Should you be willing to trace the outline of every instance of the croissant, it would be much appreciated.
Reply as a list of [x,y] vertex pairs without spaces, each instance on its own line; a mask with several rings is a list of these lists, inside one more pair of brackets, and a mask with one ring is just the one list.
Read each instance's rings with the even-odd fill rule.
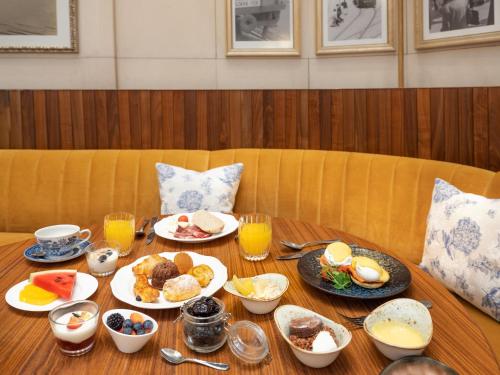
[[196,279],[199,283],[201,287],[206,287],[214,277],[214,273],[213,270],[207,265],[203,264],[191,268],[188,272],[189,275],[191,275],[196,278]]
[[147,279],[146,275],[142,274],[136,274],[136,281],[134,285],[134,294],[140,297],[142,302],[150,303],[151,302],[155,302],[158,298],[160,294],[158,290],[150,286]]
[[133,273],[136,275],[143,274],[150,278],[152,277],[152,272],[154,268],[157,264],[164,263],[168,261],[167,259],[157,254],[155,254],[150,256],[140,263],[132,268]]

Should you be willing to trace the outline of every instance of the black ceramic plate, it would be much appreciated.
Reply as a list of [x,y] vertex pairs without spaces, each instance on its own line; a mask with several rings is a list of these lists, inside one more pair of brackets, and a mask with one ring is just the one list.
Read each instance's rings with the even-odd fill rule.
[[398,373],[402,373],[404,371],[411,371],[411,373],[417,373],[426,374],[431,372],[437,374],[458,375],[458,373],[454,370],[444,364],[429,357],[421,356],[411,356],[407,357],[404,357],[392,363],[385,368],[379,375],[389,375]]
[[319,258],[324,252],[324,248],[309,252],[302,257],[297,264],[298,272],[305,282],[318,289],[333,295],[358,299],[374,299],[390,297],[401,293],[407,289],[411,282],[411,276],[410,272],[406,266],[396,259],[386,254],[372,250],[356,246],[350,245],[352,249],[352,256],[365,256],[376,260],[382,267],[386,269],[390,276],[390,280],[380,288],[374,289],[369,289],[363,288],[353,283],[351,287],[341,290],[335,289],[331,283],[322,279],[320,275],[321,267],[319,262]]

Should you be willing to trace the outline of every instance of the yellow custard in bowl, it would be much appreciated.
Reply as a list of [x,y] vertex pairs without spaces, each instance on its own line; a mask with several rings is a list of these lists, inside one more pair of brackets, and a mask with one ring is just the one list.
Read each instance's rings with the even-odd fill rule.
[[415,328],[405,323],[396,321],[378,321],[370,329],[371,333],[379,340],[388,344],[405,348],[416,348],[424,346],[426,343],[422,334]]

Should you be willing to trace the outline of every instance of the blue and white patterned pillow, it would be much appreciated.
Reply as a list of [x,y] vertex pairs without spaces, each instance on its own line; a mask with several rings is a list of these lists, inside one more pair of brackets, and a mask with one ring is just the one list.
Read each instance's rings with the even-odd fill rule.
[[243,163],[238,163],[216,168],[203,172],[199,172],[178,167],[162,163],[156,163],[157,172],[159,183],[161,203],[161,214],[169,214],[189,212],[193,212],[202,209],[210,211],[223,212],[232,212],[243,169]]
[[465,193],[443,180],[436,178],[432,199],[432,203],[428,217],[424,251],[421,266],[435,278],[439,280],[448,288],[496,319],[500,322],[500,199],[489,199],[482,196],[469,193]]

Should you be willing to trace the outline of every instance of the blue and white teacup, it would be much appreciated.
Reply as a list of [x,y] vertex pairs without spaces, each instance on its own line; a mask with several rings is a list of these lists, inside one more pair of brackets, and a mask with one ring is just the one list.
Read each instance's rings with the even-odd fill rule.
[[[34,234],[40,247],[50,256],[62,256],[68,253],[76,246],[90,239],[91,235],[91,231],[87,229],[80,230],[80,227],[76,225],[66,224],[62,224],[39,228]],[[86,234],[86,236],[82,238],[82,234]]]

